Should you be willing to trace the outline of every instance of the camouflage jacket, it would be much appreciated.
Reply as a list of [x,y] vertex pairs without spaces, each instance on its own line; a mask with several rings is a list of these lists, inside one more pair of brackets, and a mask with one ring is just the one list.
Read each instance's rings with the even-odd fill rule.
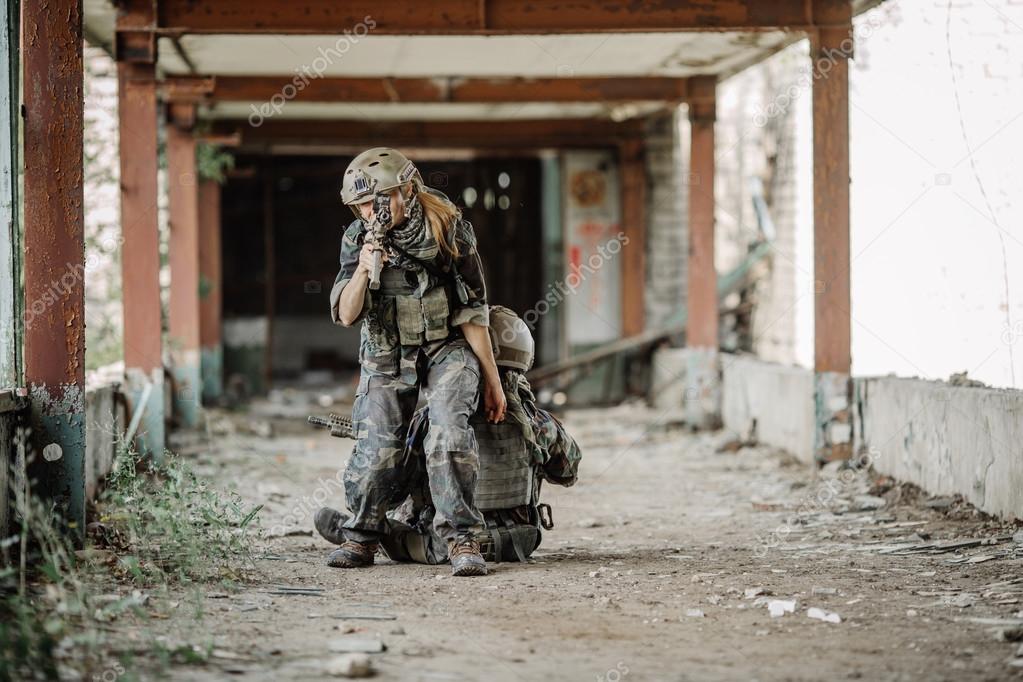
[[[459,218],[453,229],[459,256],[452,259],[441,252],[429,263],[435,272],[457,271],[464,285],[460,296],[449,279],[442,279],[419,265],[408,261],[400,266],[386,261],[381,274],[381,288],[375,291],[367,289],[362,311],[357,319],[362,321],[359,357],[364,372],[401,378],[406,384],[416,383],[416,363],[420,349],[436,360],[444,353],[453,340],[462,338],[459,325],[469,322],[483,326],[490,325],[483,271],[472,226],[468,221]],[[340,254],[340,269],[330,294],[331,318],[339,325],[338,304],[341,293],[355,275],[368,227],[362,220],[356,219],[344,232]]]

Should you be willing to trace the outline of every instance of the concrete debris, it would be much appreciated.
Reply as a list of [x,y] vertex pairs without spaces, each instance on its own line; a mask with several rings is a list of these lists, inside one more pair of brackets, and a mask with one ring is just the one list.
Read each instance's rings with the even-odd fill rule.
[[841,623],[841,619],[838,613],[828,612],[822,609],[815,607],[810,607],[807,612],[807,616],[810,618],[836,624]]
[[274,434],[272,425],[269,421],[259,420],[249,420],[246,425],[247,430],[251,433],[261,438],[272,438]]
[[748,599],[752,599],[759,596],[764,595],[770,595],[771,591],[765,588],[761,587],[756,587],[752,588],[748,588],[744,590],[744,598]]
[[357,678],[364,678],[372,676],[375,673],[369,656],[363,653],[352,653],[350,654],[333,657],[327,664],[327,672],[331,675],[336,677]]
[[695,618],[701,618],[706,617],[704,613],[701,609],[697,609],[693,608],[694,609],[688,609],[685,613],[686,617]]
[[1023,530],[1015,532],[1012,537],[1013,541],[1019,544],[1023,544]]
[[986,384],[980,381],[968,378],[968,371],[950,374],[948,382],[949,385],[957,387],[964,387],[987,388]]
[[767,607],[772,618],[776,618],[795,611],[797,603],[795,600],[771,600],[767,602]]
[[977,595],[965,592],[954,596],[948,596],[942,597],[939,601],[934,603],[935,606],[954,606],[960,608],[968,608],[974,606],[977,600]]
[[879,509],[885,506],[886,500],[881,497],[870,495],[856,495],[853,499],[854,508],[859,511],[863,511]]
[[817,596],[829,596],[836,595],[838,591],[836,588],[824,587],[812,587],[812,595]]
[[333,640],[328,645],[329,650],[334,653],[378,653],[382,652],[387,648],[379,638],[354,635],[355,636],[348,636]]
[[935,497],[925,501],[924,506],[933,509],[942,510],[949,509],[955,502],[957,498],[950,496],[944,496],[940,497]]

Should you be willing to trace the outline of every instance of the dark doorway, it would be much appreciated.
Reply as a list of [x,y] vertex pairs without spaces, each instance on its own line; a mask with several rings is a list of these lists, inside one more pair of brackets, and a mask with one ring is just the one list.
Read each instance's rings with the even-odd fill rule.
[[[355,369],[358,335],[331,325],[328,314],[328,294],[337,272],[341,235],[353,218],[349,209],[341,204],[339,194],[340,178],[350,159],[319,156],[271,156],[239,154],[234,171],[223,188],[222,213],[224,319],[267,317],[272,350],[266,355],[273,376],[288,377],[312,369]],[[515,157],[446,161],[430,160],[417,163],[427,185],[446,193],[474,226],[486,272],[489,299],[521,314],[535,305],[543,290],[541,199],[541,164],[539,159]],[[267,252],[272,253],[272,268],[267,269]],[[272,282],[272,295],[267,294],[267,282]],[[273,220],[265,221],[268,208]]]

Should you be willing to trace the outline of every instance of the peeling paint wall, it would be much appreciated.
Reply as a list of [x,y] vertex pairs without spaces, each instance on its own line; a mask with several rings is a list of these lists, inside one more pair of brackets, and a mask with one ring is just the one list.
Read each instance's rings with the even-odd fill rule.
[[935,495],[960,494],[984,512],[1023,520],[1023,391],[959,387],[940,382],[881,377],[855,379],[856,451],[870,450],[875,469],[900,480],[912,482]]

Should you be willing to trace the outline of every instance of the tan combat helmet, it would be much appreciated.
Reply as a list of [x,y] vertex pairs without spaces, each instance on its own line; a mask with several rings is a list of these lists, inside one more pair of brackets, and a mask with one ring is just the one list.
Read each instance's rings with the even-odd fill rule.
[[392,148],[376,147],[363,152],[354,158],[346,170],[342,180],[341,196],[343,203],[350,206],[358,217],[356,205],[372,200],[375,194],[388,191],[401,186],[414,179],[421,185],[422,179],[417,168],[404,154]]
[[498,366],[513,368],[524,372],[529,370],[534,360],[534,340],[525,322],[515,313],[506,307],[494,305],[490,307],[490,322],[491,338],[494,343],[495,359]]

